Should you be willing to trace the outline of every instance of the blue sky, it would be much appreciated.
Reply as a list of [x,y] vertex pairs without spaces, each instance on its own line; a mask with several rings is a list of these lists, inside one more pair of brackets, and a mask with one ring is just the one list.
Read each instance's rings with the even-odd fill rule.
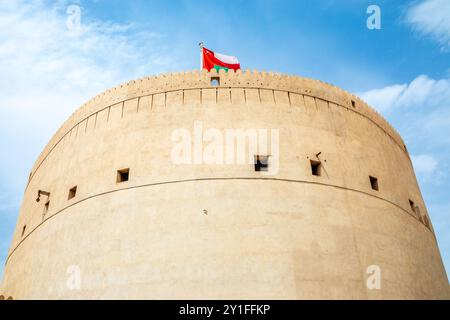
[[[0,262],[5,260],[14,228],[27,176],[38,154],[63,121],[81,104],[103,90],[134,78],[165,72],[189,70],[199,68],[198,41],[204,41],[209,48],[237,56],[243,68],[282,72],[319,79],[336,85],[359,95],[381,112],[403,137],[411,154],[421,188],[433,222],[446,268],[450,271],[450,181],[449,177],[450,147],[450,0],[394,1],[335,0],[273,1],[256,0],[204,1],[121,1],[117,0],[75,1],[22,1],[0,0],[0,148],[2,152],[0,171]],[[366,26],[367,8],[372,3],[381,8],[381,30],[369,30]],[[67,9],[71,4],[81,7],[81,29],[67,28]]]

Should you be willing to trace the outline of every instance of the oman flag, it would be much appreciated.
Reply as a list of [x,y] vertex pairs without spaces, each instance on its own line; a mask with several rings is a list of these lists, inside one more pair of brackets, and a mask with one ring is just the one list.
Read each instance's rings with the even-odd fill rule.
[[209,71],[212,69],[216,69],[217,71],[220,69],[225,69],[227,72],[229,69],[238,70],[240,69],[240,65],[238,59],[233,56],[229,56],[212,51],[203,47],[202,48],[202,53],[203,69],[207,69]]

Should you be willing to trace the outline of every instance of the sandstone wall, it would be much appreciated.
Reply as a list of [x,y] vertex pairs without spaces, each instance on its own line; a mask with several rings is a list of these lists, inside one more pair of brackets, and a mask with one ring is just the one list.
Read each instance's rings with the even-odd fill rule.
[[[319,81],[291,76],[246,71],[223,73],[194,72],[164,75],[136,80],[102,93],[78,109],[60,128],[40,155],[31,171],[5,270],[3,293],[16,299],[33,298],[412,298],[448,298],[448,282],[431,225],[406,148],[399,134],[375,111],[358,98],[336,87]],[[203,126],[225,130],[229,128],[262,128],[279,130],[280,152],[280,170],[276,175],[267,176],[255,171],[253,165],[175,165],[171,160],[171,133],[180,127],[191,130],[195,121],[202,121]],[[366,287],[367,267],[372,265],[380,266],[382,274],[382,289],[370,290]],[[68,289],[67,281],[73,266],[81,270],[81,290]],[[310,162],[319,153],[323,169],[322,176],[312,176]],[[130,181],[116,183],[117,169],[130,168]],[[38,189],[51,192],[49,206],[45,208],[46,196],[39,203],[35,201]],[[369,176],[378,178],[379,190],[372,190]],[[77,185],[76,197],[68,199],[69,189]],[[211,86],[211,78],[219,77],[220,86]],[[419,209],[412,211],[410,200]]]

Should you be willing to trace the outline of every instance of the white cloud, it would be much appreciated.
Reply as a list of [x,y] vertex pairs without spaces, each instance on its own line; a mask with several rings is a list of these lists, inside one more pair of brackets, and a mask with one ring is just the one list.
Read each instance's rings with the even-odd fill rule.
[[450,48],[450,0],[426,0],[415,4],[408,9],[406,15],[406,21],[413,26],[413,28],[423,35],[430,36],[434,39],[441,45],[443,50],[446,50]]
[[443,106],[449,103],[450,99],[450,79],[442,79],[438,80],[432,79],[425,75],[420,75],[408,84],[396,84],[377,89],[370,90],[359,94],[361,98],[382,113],[387,113],[399,108],[415,108],[419,110],[426,110],[430,111],[437,107]]
[[399,98],[408,86],[403,84],[401,85],[394,85],[386,87],[379,89],[375,89],[359,94],[360,97],[372,106],[376,108],[378,111],[383,112],[387,110],[396,104]]
[[63,6],[46,6],[40,2],[0,2],[0,58],[3,77],[0,80],[0,84],[4,87],[15,90],[19,87],[28,91],[30,87],[47,88],[71,90],[81,89],[96,93],[100,90],[129,78],[151,72],[158,72],[160,68],[152,60],[159,59],[164,55],[156,45],[159,35],[152,32],[145,32],[131,25],[122,25],[99,21],[91,20],[82,13],[81,30],[69,30],[66,25],[67,16]]
[[420,155],[412,155],[411,158],[416,173],[419,174],[430,174],[434,173],[437,167],[438,162],[437,161],[433,156],[427,154],[424,154]]

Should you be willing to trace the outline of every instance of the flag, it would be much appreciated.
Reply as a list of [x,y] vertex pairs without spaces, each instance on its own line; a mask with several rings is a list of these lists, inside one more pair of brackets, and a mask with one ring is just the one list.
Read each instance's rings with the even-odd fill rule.
[[212,68],[217,70],[224,69],[227,71],[230,69],[236,70],[240,70],[240,65],[238,59],[233,56],[229,56],[215,52],[206,48],[202,47],[202,53],[203,69],[207,69],[209,72]]

